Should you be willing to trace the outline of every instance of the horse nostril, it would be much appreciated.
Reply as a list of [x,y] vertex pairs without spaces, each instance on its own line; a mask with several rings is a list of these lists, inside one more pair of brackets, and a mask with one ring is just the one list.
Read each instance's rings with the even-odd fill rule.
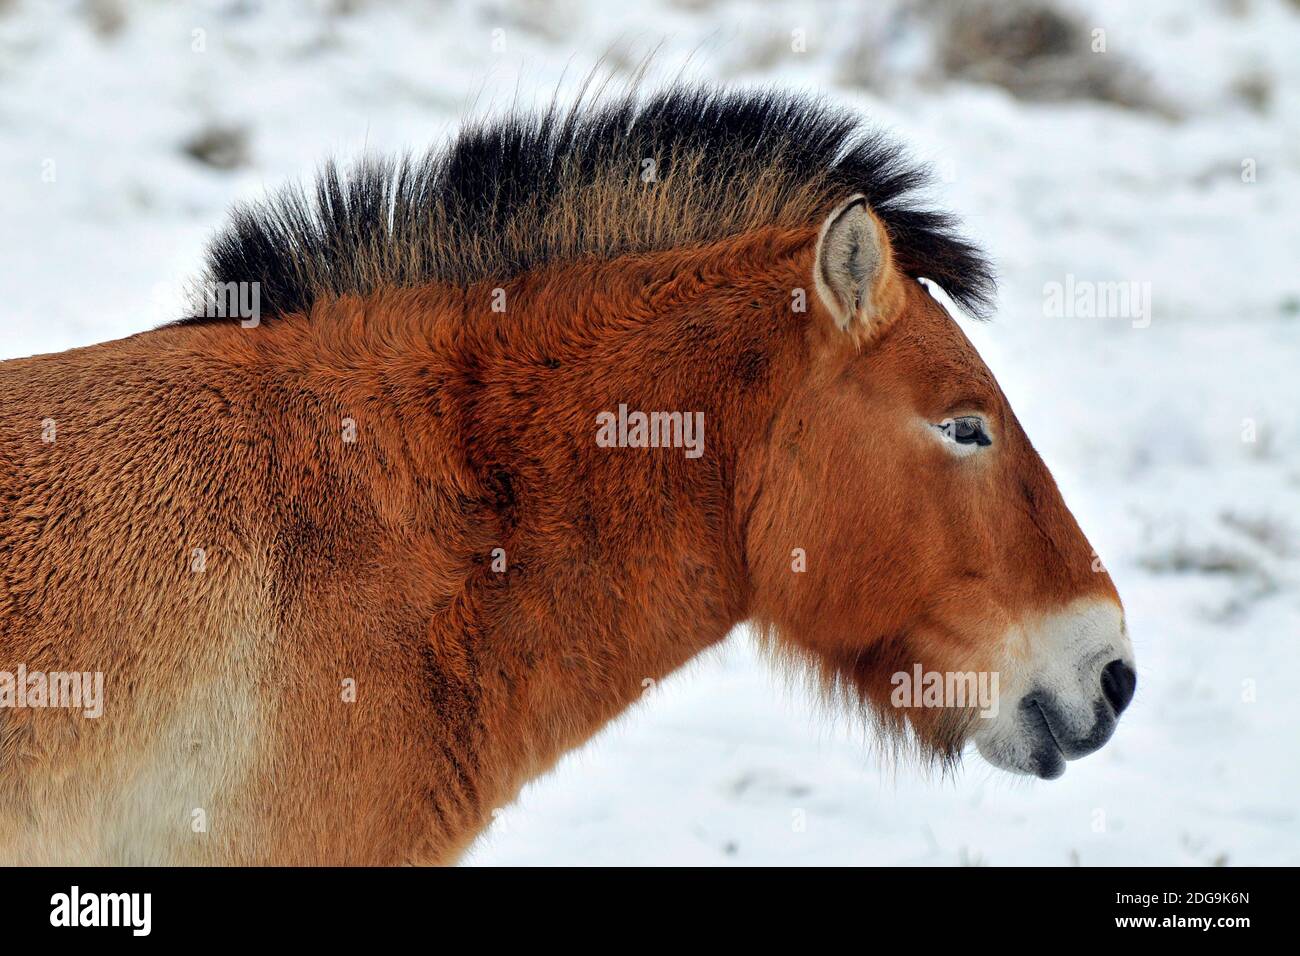
[[1136,683],[1136,674],[1132,667],[1123,661],[1117,659],[1106,665],[1101,674],[1101,684],[1104,695],[1118,717],[1130,703],[1134,695]]

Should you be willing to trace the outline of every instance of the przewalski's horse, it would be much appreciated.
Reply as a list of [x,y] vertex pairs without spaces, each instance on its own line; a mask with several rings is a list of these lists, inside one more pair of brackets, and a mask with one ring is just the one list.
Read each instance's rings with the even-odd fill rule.
[[[247,289],[256,314],[195,317],[116,342],[0,364],[0,672],[0,858],[21,863],[440,863],[454,861],[517,791],[636,702],[646,679],[667,676],[744,621],[818,673],[888,738],[949,764],[970,741],[996,766],[1049,779],[1108,739],[1136,681],[1119,598],[987,368],[920,276],[974,312],[988,307],[991,272],[946,216],[919,206],[920,173],[853,117],[792,96],[678,90],[476,126],[425,159],[323,172],[314,194],[292,191],[240,212],[212,245],[204,289]],[[997,706],[925,694],[900,707],[897,692],[914,675],[997,675]],[[51,691],[41,707],[31,681],[72,672],[103,673],[102,717],[87,717]]]

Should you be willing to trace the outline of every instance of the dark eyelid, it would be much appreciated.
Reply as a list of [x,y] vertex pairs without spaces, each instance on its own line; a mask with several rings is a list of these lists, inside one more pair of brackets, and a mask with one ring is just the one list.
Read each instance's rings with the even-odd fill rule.
[[[992,442],[985,416],[968,410],[964,412],[955,412],[942,423],[935,425],[950,439],[964,445],[990,446]],[[959,426],[965,430],[965,434],[959,434]],[[965,409],[971,409],[968,404]]]
[[[987,432],[983,419],[973,419],[966,419],[974,423],[969,426],[970,429],[968,437],[959,437],[956,439],[964,444],[974,444],[982,447],[991,445],[992,441]],[[961,417],[956,421],[962,421]]]

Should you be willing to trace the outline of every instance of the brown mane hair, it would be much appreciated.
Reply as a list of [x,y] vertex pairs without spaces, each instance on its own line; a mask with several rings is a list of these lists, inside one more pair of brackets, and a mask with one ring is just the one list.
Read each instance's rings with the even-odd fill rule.
[[237,207],[229,226],[211,242],[203,286],[258,282],[265,316],[308,311],[317,299],[439,282],[462,286],[481,281],[501,282],[540,267],[573,260],[699,246],[767,226],[802,226],[815,221],[846,194],[862,193],[887,227],[898,265],[908,275],[932,279],[972,315],[986,313],[994,290],[991,267],[980,252],[956,233],[954,219],[919,202],[930,176],[897,145],[853,114],[816,99],[777,91],[723,91],[695,87],[670,89],[644,99],[632,91],[612,98],[582,96],[567,110],[555,105],[539,113],[519,112],[464,128],[449,145],[416,158],[362,160],[346,171],[328,162],[310,191],[292,185],[262,204]]

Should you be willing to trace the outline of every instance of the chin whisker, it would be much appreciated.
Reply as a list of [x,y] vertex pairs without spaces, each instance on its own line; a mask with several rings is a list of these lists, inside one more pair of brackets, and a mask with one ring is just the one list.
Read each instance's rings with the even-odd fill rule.
[[948,778],[960,766],[962,754],[978,712],[973,707],[907,708],[894,707],[890,700],[890,675],[908,668],[902,662],[892,662],[888,650],[855,654],[842,660],[834,660],[784,637],[775,625],[754,623],[753,630],[759,647],[775,671],[817,703],[818,710],[833,723],[847,718],[855,729],[861,729],[867,749],[892,773],[904,768]]

